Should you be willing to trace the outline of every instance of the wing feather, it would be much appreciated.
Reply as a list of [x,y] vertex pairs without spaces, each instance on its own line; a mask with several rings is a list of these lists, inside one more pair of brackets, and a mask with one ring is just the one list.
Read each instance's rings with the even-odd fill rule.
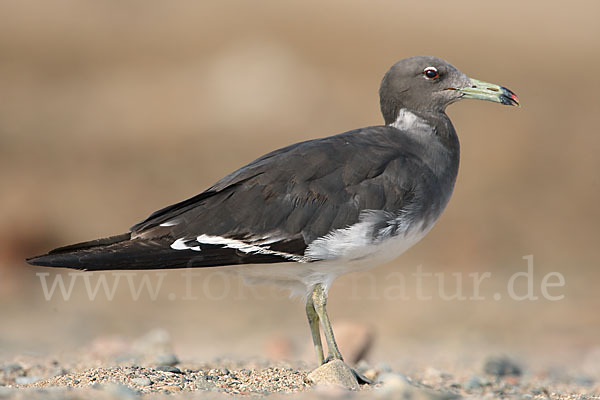
[[182,238],[192,240],[203,235],[241,241],[250,245],[269,241],[268,247],[295,256],[303,256],[307,246],[314,240],[336,229],[342,229],[357,222],[362,211],[372,209],[393,212],[400,210],[413,195],[412,179],[400,179],[416,167],[423,168],[420,160],[412,155],[411,146],[415,145],[399,134],[391,135],[389,127],[372,127],[326,138],[299,143],[267,154],[224,178],[201,194],[158,211],[132,228],[132,237],[150,238],[167,235],[175,240]]

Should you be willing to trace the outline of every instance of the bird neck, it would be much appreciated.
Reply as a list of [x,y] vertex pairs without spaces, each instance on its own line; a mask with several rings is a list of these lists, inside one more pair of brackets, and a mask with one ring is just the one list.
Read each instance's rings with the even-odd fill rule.
[[442,111],[415,111],[403,108],[399,109],[395,120],[387,125],[401,131],[403,135],[410,137],[418,146],[421,150],[419,152],[423,160],[439,178],[445,177],[445,182],[454,182],[458,171],[460,152],[460,146],[457,134],[448,116]]
[[402,131],[409,135],[424,139],[426,137],[432,135],[438,137],[447,148],[458,148],[459,144],[456,132],[447,114],[443,111],[417,111],[406,108],[399,108],[393,120],[386,118],[386,125],[393,127]]

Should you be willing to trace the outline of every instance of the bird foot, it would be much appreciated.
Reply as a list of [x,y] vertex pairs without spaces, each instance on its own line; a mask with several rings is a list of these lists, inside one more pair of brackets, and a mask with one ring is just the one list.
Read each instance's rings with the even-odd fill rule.
[[351,368],[352,371],[360,386],[361,385],[372,385],[376,382],[366,377],[362,374],[353,368]]

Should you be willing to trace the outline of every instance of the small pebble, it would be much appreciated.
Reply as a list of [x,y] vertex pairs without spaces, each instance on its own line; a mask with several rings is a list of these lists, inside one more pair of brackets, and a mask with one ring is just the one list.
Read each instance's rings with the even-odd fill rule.
[[542,387],[534,387],[530,389],[530,392],[535,395],[538,395],[546,392],[546,389]]
[[93,382],[90,386],[91,388],[96,389],[101,389],[102,387],[102,385],[98,382]]
[[470,378],[461,386],[467,390],[474,390],[479,389],[483,386],[482,383],[478,377],[474,376]]
[[426,400],[448,400],[461,398],[461,397],[453,393],[442,391],[437,391],[425,389],[411,385],[408,380],[404,375],[397,373],[386,373],[381,375],[381,385],[377,391],[387,399],[403,399]]
[[485,373],[499,377],[510,376],[520,376],[522,373],[520,366],[510,359],[506,357],[491,357],[486,360],[483,368]]
[[2,371],[6,373],[12,373],[14,372],[23,370],[23,368],[20,364],[16,363],[11,363],[7,364],[0,366],[0,371]]
[[576,376],[574,380],[577,385],[579,385],[587,387],[592,386],[595,382],[595,381],[592,377],[586,376]]
[[379,376],[379,382],[382,386],[378,389],[384,393],[402,393],[409,389],[410,385],[407,379],[404,375],[397,373],[386,372]]
[[479,381],[480,379],[480,384],[483,386],[490,386],[492,384],[490,380],[483,377],[478,377]]
[[217,387],[203,376],[199,376],[195,381],[194,384],[196,389],[198,390],[213,391],[217,389]]
[[424,374],[426,379],[431,379],[436,380],[440,379],[444,380],[452,378],[452,376],[450,373],[431,367],[430,367],[426,369],[425,374]]
[[15,383],[19,385],[25,385],[32,384],[42,379],[41,377],[37,376],[21,376],[15,378]]
[[152,384],[152,382],[149,378],[145,377],[136,377],[138,378],[134,378],[130,381],[134,384],[140,386],[148,386]]
[[182,371],[178,368],[173,366],[167,365],[161,365],[154,368],[158,371],[174,373],[178,374],[182,374]]
[[173,366],[179,363],[179,361],[176,355],[172,353],[164,353],[157,355],[155,358],[155,362],[160,365],[166,365]]
[[377,381],[377,380],[379,373],[380,372],[373,368],[371,369],[369,369],[363,372],[363,375],[364,377],[373,381]]
[[179,386],[171,385],[166,385],[168,386],[163,386],[158,389],[160,389],[164,391],[173,392],[177,391],[181,391],[181,389]]
[[125,385],[116,383],[108,383],[102,386],[102,390],[115,398],[122,399],[131,399],[137,397],[138,392]]

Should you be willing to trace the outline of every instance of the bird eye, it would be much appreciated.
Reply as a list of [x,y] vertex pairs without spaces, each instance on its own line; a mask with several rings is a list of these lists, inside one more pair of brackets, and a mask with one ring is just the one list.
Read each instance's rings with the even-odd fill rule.
[[424,76],[428,79],[434,79],[439,77],[439,73],[437,69],[434,67],[426,67],[423,72]]

